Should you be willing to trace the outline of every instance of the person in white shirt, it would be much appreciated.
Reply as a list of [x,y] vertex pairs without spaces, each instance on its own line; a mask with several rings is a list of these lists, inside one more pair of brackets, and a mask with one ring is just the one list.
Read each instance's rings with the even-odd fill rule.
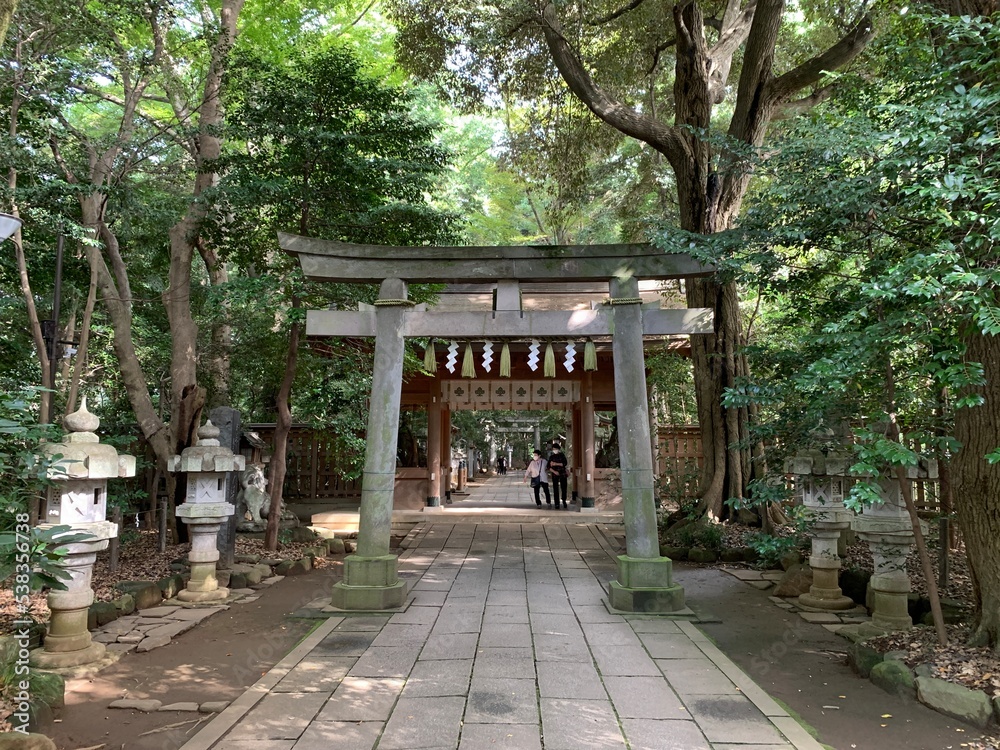
[[547,505],[551,507],[551,499],[548,480],[547,463],[539,449],[535,449],[533,453],[533,460],[529,463],[525,473],[525,482],[530,482],[534,492],[534,496],[537,506],[541,508],[540,489],[544,489],[545,496]]

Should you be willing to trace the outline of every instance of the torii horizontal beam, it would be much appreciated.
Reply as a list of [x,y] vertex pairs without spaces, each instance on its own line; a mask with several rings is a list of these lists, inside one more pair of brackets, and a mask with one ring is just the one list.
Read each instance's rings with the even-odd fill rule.
[[[553,338],[607,336],[614,334],[614,308],[609,306],[593,310],[563,311],[431,312],[406,310],[403,314],[403,336],[410,337],[456,338],[461,339],[520,337],[525,338]],[[677,334],[710,334],[714,329],[712,308],[689,308],[685,309],[642,309],[642,335],[657,336]],[[373,337],[376,332],[376,314],[374,310],[350,311],[311,311],[307,312],[306,333],[310,336]]]
[[529,282],[549,280],[574,281],[607,281],[613,278],[635,277],[652,280],[675,279],[711,275],[715,269],[684,254],[668,254],[650,244],[560,245],[481,247],[394,247],[343,243],[284,233],[278,233],[279,245],[285,251],[298,257],[305,275],[310,279],[354,283],[377,283],[387,278],[397,278],[410,282],[433,283],[463,283],[504,279]]

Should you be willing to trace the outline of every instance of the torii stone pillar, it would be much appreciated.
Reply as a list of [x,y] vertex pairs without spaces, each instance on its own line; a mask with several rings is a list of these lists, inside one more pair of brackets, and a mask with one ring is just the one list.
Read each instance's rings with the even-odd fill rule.
[[593,373],[587,372],[584,376],[581,397],[581,453],[582,489],[580,496],[580,512],[596,512],[595,501],[595,474],[596,462],[595,439],[595,413],[593,397]]
[[452,451],[451,434],[451,408],[443,407],[441,418],[441,451],[440,458],[441,464],[440,497],[450,502],[451,494]]
[[406,283],[398,279],[387,279],[382,282],[376,308],[376,336],[372,385],[367,433],[357,553],[345,558],[343,580],[333,586],[332,606],[350,610],[381,610],[402,606],[407,588],[398,576],[396,555],[390,552],[390,540],[404,353],[403,310],[408,308]]
[[427,412],[427,450],[428,488],[426,502],[426,507],[434,509],[441,507],[441,438],[442,418],[441,399],[440,395],[431,395]]
[[581,475],[580,465],[581,461],[581,421],[579,404],[574,404],[571,413],[571,453],[564,445],[564,450],[569,456],[572,478],[572,502],[578,507],[581,485],[580,479]]
[[613,278],[610,283],[611,302],[614,307],[614,331],[612,344],[615,373],[615,392],[618,421],[624,521],[626,534],[626,554],[618,556],[618,577],[609,584],[609,597],[612,608],[635,612],[670,612],[684,608],[684,589],[672,582],[672,560],[659,554],[659,550],[648,404],[644,361],[642,311],[637,278]]

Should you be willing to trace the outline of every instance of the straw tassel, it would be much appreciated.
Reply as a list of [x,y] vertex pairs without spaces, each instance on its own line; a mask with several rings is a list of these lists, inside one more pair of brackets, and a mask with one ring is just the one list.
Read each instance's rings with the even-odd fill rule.
[[501,378],[511,378],[511,362],[509,346],[507,343],[504,343],[500,354],[499,373]]
[[435,349],[434,340],[432,337],[429,341],[424,353],[424,370],[432,373],[437,371],[436,353]]
[[465,378],[475,378],[476,376],[473,349],[471,343],[467,343],[463,359],[462,370],[462,376]]
[[551,378],[556,378],[556,373],[555,356],[553,347],[551,343],[547,343],[544,358],[543,373],[544,377]]
[[596,347],[593,341],[588,338],[585,343],[584,352],[584,372],[592,372],[597,371],[597,360]]

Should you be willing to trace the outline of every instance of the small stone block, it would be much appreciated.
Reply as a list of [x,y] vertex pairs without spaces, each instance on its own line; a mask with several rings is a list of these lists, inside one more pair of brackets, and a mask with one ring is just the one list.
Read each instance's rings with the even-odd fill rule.
[[199,704],[195,702],[179,702],[161,706],[158,711],[163,712],[168,711],[172,711],[195,712],[199,711]]
[[120,699],[109,704],[109,708],[137,710],[148,713],[158,711],[162,704],[160,700],[150,699],[143,700],[139,699]]
[[401,607],[406,599],[407,588],[405,582],[398,581],[392,586],[360,586],[350,585],[340,582],[334,585],[331,600],[332,606],[340,609],[364,611],[372,611],[394,609]]
[[354,587],[383,587],[395,585],[398,581],[398,575],[397,571],[398,559],[395,555],[388,555],[373,557],[362,557],[357,554],[344,559],[344,573],[343,580],[345,584]]
[[811,612],[799,612],[800,617],[807,622],[821,624],[838,624],[842,622],[837,615],[831,613]]
[[161,636],[149,637],[144,638],[135,649],[139,652],[146,652],[169,644],[171,640],[170,636],[162,635]]
[[618,580],[624,588],[669,588],[672,584],[672,562],[668,557],[646,558],[635,558],[624,555],[618,555]]
[[229,703],[228,701],[213,701],[211,702],[206,702],[201,704],[198,709],[200,713],[220,713],[228,707]]
[[626,588],[617,581],[612,580],[609,585],[609,600],[612,607],[617,610],[632,612],[657,613],[675,612],[684,608],[684,589],[677,585],[661,588]]

